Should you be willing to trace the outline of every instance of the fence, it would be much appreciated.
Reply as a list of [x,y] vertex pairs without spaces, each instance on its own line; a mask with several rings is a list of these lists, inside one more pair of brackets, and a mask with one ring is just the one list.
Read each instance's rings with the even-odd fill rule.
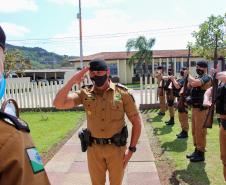
[[154,83],[152,83],[152,76],[148,77],[144,77],[144,80],[141,76],[140,79],[140,109],[144,109],[158,106],[159,102],[157,95],[157,86],[156,79],[154,79]]
[[[6,88],[5,94],[2,100],[1,99],[1,103],[6,99],[12,98],[16,100],[18,104],[19,108],[32,108],[52,108],[53,106],[53,101],[58,91],[62,88],[64,84],[56,81],[44,82],[35,83],[24,81],[20,81],[17,83],[7,83]],[[72,93],[80,89],[81,86],[85,84],[89,84],[89,80],[85,79],[80,85],[73,85],[71,93]]]

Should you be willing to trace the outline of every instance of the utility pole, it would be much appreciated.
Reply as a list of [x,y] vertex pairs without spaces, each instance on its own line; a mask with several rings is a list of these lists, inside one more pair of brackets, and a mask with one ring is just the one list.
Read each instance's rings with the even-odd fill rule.
[[83,66],[83,52],[82,37],[82,23],[81,8],[81,0],[79,0],[79,14],[78,12],[77,17],[79,20],[79,28],[80,42],[80,67],[82,70]]

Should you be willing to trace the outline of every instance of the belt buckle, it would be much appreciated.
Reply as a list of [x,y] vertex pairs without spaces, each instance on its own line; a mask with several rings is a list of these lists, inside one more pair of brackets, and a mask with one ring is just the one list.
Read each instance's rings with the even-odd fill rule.
[[106,140],[108,141],[108,144],[111,144],[111,139]]
[[98,144],[97,143],[96,139],[93,140],[94,144]]
[[103,138],[99,138],[99,140],[100,144],[104,144],[104,139]]

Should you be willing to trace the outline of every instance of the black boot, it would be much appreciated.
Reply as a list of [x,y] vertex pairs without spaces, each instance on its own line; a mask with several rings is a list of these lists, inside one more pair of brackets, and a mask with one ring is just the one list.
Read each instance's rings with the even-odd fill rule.
[[204,152],[197,150],[196,154],[192,157],[190,158],[190,162],[200,162],[205,161],[205,157]]
[[174,117],[171,117],[169,121],[167,123],[166,121],[166,125],[174,125]]
[[188,136],[188,132],[183,130],[182,131],[180,134],[177,134],[177,138],[180,139],[187,138]]
[[190,154],[186,155],[186,158],[190,159],[191,158],[195,156],[196,155],[197,149],[195,148],[194,152]]
[[159,117],[160,116],[164,116],[166,114],[163,112],[158,112]]

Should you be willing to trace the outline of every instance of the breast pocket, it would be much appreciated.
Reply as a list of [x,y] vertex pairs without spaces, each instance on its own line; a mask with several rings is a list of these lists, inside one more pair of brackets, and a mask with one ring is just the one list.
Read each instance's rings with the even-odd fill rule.
[[95,117],[96,113],[95,104],[96,106],[96,101],[94,100],[85,100],[84,102],[84,106],[87,116],[88,119],[93,119]]
[[110,106],[111,116],[111,120],[115,120],[115,121],[124,119],[124,113],[123,102],[121,101],[114,101],[116,102],[112,102]]

